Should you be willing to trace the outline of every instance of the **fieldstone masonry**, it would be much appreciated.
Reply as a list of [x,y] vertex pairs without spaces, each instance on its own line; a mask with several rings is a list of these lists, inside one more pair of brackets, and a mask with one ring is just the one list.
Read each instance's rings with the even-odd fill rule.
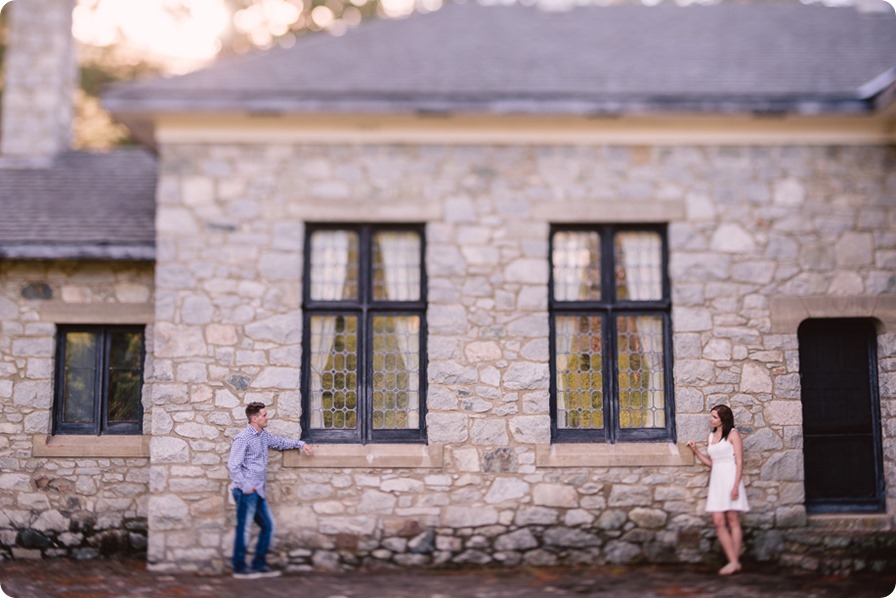
[[[896,292],[893,150],[874,147],[536,147],[171,145],[163,147],[158,219],[157,305],[149,516],[149,563],[157,569],[221,569],[231,544],[232,510],[228,504],[225,462],[231,437],[243,426],[243,405],[257,399],[271,406],[274,434],[299,435],[303,224],[307,221],[425,221],[429,291],[427,438],[445,452],[441,468],[315,468],[312,460],[271,461],[271,500],[279,525],[277,547],[293,568],[388,565],[665,561],[701,559],[715,547],[702,504],[708,473],[684,456],[676,466],[656,466],[646,457],[636,466],[602,467],[538,464],[538,448],[550,445],[547,291],[549,222],[630,220],[633,210],[647,220],[669,221],[673,307],[677,440],[705,439],[708,409],[721,401],[731,405],[746,439],[746,474],[753,511],[745,518],[751,550],[759,559],[801,558],[793,542],[808,526],[803,503],[801,421],[796,330],[772,331],[769,300],[777,296],[884,296]],[[882,327],[879,339],[882,408],[889,493],[894,497],[894,333]]]
[[[28,323],[34,312],[18,290],[39,275],[3,276],[2,417],[1,533],[4,550],[21,551],[24,530],[66,528],[66,499],[81,498],[82,491],[39,489],[37,479],[65,477],[82,486],[97,521],[119,512],[113,528],[126,529],[131,518],[147,517],[149,566],[158,571],[224,569],[231,549],[233,520],[226,467],[231,438],[245,425],[244,405],[257,400],[268,404],[275,435],[300,435],[301,297],[304,223],[311,221],[424,222],[426,227],[428,394],[426,455],[410,467],[400,454],[418,455],[421,447],[343,447],[346,466],[321,457],[272,454],[269,496],[278,527],[273,551],[288,569],[394,566],[670,562],[720,558],[709,519],[702,511],[708,472],[680,448],[686,440],[706,441],[709,407],[729,403],[746,441],[745,477],[752,510],[745,518],[748,557],[823,570],[890,566],[873,542],[892,542],[892,534],[864,534],[865,530],[892,531],[896,500],[896,220],[896,150],[884,147],[709,147],[169,144],[161,147],[152,332],[145,404],[150,460],[38,460],[31,457],[31,435],[46,432],[51,396],[53,322]],[[550,445],[547,285],[549,224],[553,222],[668,221],[673,305],[676,445]],[[888,509],[884,516],[851,519],[808,518],[803,505],[802,429],[796,325],[770,309],[773,301],[811,301],[815,315],[861,315],[877,318],[880,395]],[[104,476],[119,476],[114,485],[100,484]]]
[[[55,324],[80,323],[122,323],[149,324],[153,294],[153,267],[149,265],[119,265],[89,262],[19,262],[0,262],[0,559],[63,556],[85,558],[128,551],[141,552],[146,549],[149,456],[127,456],[140,453],[103,443],[109,438],[76,437],[77,446],[59,447],[47,442],[51,427],[54,386]],[[152,359],[148,354],[145,373],[150,378]],[[152,325],[146,329],[147,343],[152,341]],[[148,418],[142,426],[148,431]]]

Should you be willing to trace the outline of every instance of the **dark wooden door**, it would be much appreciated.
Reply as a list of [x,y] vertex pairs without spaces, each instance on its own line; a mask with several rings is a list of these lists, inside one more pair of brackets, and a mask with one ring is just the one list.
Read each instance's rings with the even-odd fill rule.
[[805,321],[798,330],[803,419],[806,505],[808,512],[851,511],[881,511],[884,506],[876,352],[876,336],[873,324],[869,319],[817,319]]

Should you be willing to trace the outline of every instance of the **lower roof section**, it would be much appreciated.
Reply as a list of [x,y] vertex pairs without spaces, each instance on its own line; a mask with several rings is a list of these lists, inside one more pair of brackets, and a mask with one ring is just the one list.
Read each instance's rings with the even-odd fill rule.
[[29,244],[21,244],[0,242],[0,258],[31,260],[101,260],[124,261],[155,261],[155,244],[140,244],[120,245],[100,243],[66,244],[37,243]]
[[141,148],[123,148],[107,152],[65,152],[46,162],[31,162],[0,158],[0,257],[20,259],[80,259],[153,260],[155,256],[155,194],[157,179],[157,160],[153,154]]

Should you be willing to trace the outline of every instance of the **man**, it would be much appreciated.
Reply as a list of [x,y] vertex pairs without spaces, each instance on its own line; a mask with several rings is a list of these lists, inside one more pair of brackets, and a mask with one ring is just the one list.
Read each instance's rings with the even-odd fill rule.
[[[247,427],[234,438],[228,463],[228,468],[232,482],[231,490],[237,509],[237,519],[232,562],[234,578],[249,579],[280,576],[280,572],[267,567],[266,556],[273,532],[274,524],[267,502],[265,488],[269,448],[280,450],[298,449],[308,456],[313,456],[313,447],[300,440],[294,440],[274,436],[264,430],[268,423],[268,416],[264,403],[252,402],[246,407]],[[250,526],[253,520],[259,526],[260,531],[251,568],[247,568],[245,560]]]

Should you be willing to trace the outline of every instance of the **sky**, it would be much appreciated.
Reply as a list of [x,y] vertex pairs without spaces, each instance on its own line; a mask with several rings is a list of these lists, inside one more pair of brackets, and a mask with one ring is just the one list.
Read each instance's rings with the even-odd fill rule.
[[[78,0],[73,15],[73,33],[80,42],[99,47],[125,42],[138,51],[150,54],[160,62],[187,65],[204,62],[214,57],[221,48],[221,40],[231,25],[249,38],[255,46],[266,47],[276,39],[282,45],[290,43],[290,36],[282,37],[295,27],[325,30],[338,36],[361,22],[361,7],[370,0],[332,0],[312,10],[307,23],[302,13],[308,0],[257,0],[250,6],[231,15],[225,0]],[[388,17],[406,16],[415,10],[425,12],[440,9],[443,0],[380,0],[381,10]],[[12,0],[0,0],[1,9]]]
[[[212,59],[221,48],[221,40],[231,25],[231,16],[224,0],[78,0],[73,16],[73,33],[80,42],[95,46],[107,46],[124,41],[136,51],[150,55],[174,71],[190,70]],[[314,8],[307,24],[302,13],[306,0],[260,0],[233,15],[233,27],[250,38],[256,46],[264,47],[276,42],[286,46],[294,40],[287,34],[292,26],[304,26],[340,35],[361,22],[360,7],[370,0],[351,0],[325,4]],[[427,12],[440,9],[444,0],[379,0],[386,17],[403,17],[414,11]],[[800,0],[806,3],[823,3],[827,5],[853,4],[864,0]],[[528,0],[528,2],[602,2],[607,3],[612,0]],[[713,3],[718,0],[671,0],[680,4]],[[493,3],[511,3],[516,0],[480,0]],[[641,0],[646,4],[656,4],[664,0]],[[8,3],[13,0],[0,0],[0,10]],[[885,0],[895,7],[896,0]]]

